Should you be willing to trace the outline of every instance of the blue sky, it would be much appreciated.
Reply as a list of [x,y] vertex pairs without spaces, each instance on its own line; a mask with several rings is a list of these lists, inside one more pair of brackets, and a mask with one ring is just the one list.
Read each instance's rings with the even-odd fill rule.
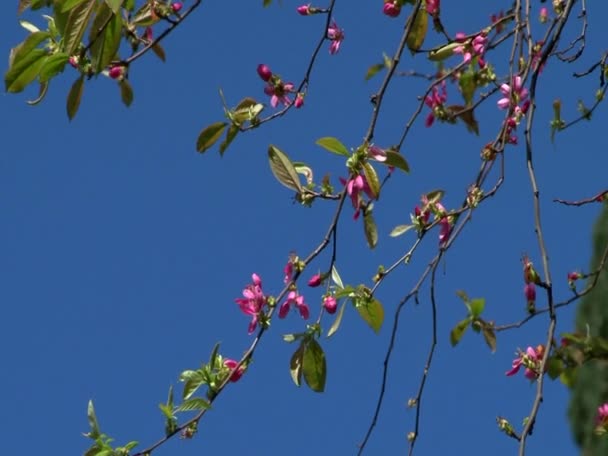
[[[402,28],[402,19],[391,20],[381,14],[381,2],[337,3],[334,16],[347,35],[339,54],[331,57],[323,48],[304,108],[237,138],[222,159],[215,148],[202,156],[194,148],[199,129],[223,118],[218,90],[221,86],[231,106],[247,95],[266,101],[255,67],[264,62],[286,79],[299,82],[323,25],[324,17],[301,18],[294,12],[298,3],[288,0],[264,10],[260,2],[244,2],[228,11],[224,2],[206,2],[164,44],[169,59],[163,64],[151,54],[141,59],[129,74],[136,96],[131,109],[123,108],[114,81],[101,77],[86,84],[81,110],[71,123],[65,114],[65,96],[76,74],[71,68],[53,82],[45,102],[34,108],[24,102],[36,96],[35,88],[20,95],[3,94],[0,103],[5,136],[0,159],[0,268],[3,315],[0,334],[1,386],[6,398],[0,416],[4,433],[2,454],[83,453],[87,445],[86,401],[94,399],[102,430],[121,443],[137,439],[144,447],[163,436],[163,422],[158,406],[182,370],[198,367],[219,340],[223,355],[237,359],[250,344],[246,319],[234,302],[254,271],[261,275],[266,292],[276,295],[282,287],[282,269],[291,250],[304,256],[321,240],[333,212],[333,203],[319,203],[308,209],[293,203],[291,193],[275,181],[267,164],[267,144],[275,144],[296,160],[307,162],[319,176],[331,171],[333,181],[347,173],[342,160],[313,144],[321,136],[336,136],[351,148],[359,145],[371,118],[370,98],[382,80],[363,81],[367,67],[395,50]],[[491,354],[479,336],[468,332],[457,349],[449,345],[449,329],[466,314],[454,291],[460,289],[487,300],[486,315],[501,325],[525,317],[520,258],[525,251],[541,266],[533,228],[532,200],[522,146],[507,149],[506,181],[498,195],[475,211],[473,220],[444,259],[438,279],[439,343],[424,399],[418,454],[514,454],[515,443],[497,431],[495,416],[507,416],[516,427],[529,412],[535,390],[523,377],[505,378],[516,348],[545,342],[547,321],[542,315],[519,330],[499,334],[497,353]],[[339,333],[321,341],[328,360],[328,381],[324,395],[293,386],[288,368],[293,346],[282,342],[282,334],[303,330],[303,321],[295,314],[273,323],[244,378],[223,394],[203,420],[196,440],[172,441],[154,454],[283,454],[354,454],[371,419],[394,310],[437,250],[436,238],[430,235],[410,266],[400,268],[378,291],[387,313],[386,325],[377,336],[348,308]],[[592,19],[606,16],[607,7],[598,3],[589,6],[590,25],[585,57],[572,66],[551,63],[540,78],[535,160],[543,204],[544,224],[557,297],[567,296],[566,272],[589,266],[590,232],[600,207],[569,208],[551,203],[552,198],[579,199],[604,189],[608,141],[599,127],[608,121],[604,106],[595,112],[592,123],[584,123],[548,141],[552,100],[561,97],[566,120],[574,117],[578,98],[591,102],[598,77],[574,81],[568,75],[588,68],[599,57],[600,24]],[[494,97],[478,113],[482,135],[473,137],[460,125],[438,124],[426,130],[421,118],[402,148],[412,170],[410,175],[395,173],[375,210],[381,238],[376,251],[366,249],[361,222],[352,222],[349,208],[339,226],[338,267],[345,283],[368,282],[379,264],[391,264],[411,246],[413,232],[394,240],[387,235],[396,224],[406,223],[421,194],[440,187],[446,190],[445,207],[458,207],[479,166],[479,149],[494,137],[501,118]],[[383,411],[366,454],[394,454],[406,451],[406,434],[413,429],[414,411],[405,406],[417,389],[430,337],[429,289],[424,287],[419,306],[408,304],[402,315]],[[529,454],[575,454],[566,419],[568,394],[562,384],[548,382],[538,422],[529,443]],[[426,85],[418,79],[396,78],[390,86],[374,139],[381,147],[395,143]],[[451,31],[478,31],[499,7],[485,6],[465,12],[445,2],[444,17],[458,17],[460,28],[446,20]],[[26,36],[13,14],[1,16],[3,53]],[[405,54],[401,69],[433,70],[423,58]],[[572,329],[574,308],[559,313],[558,333]],[[304,290],[315,316],[321,291]],[[324,270],[330,257],[322,255],[310,269]],[[26,17],[42,26],[43,21],[35,14]],[[431,34],[428,47],[439,38]]]

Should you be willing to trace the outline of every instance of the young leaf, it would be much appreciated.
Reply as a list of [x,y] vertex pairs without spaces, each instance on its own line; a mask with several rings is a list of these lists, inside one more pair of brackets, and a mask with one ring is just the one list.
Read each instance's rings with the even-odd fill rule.
[[392,166],[401,170],[409,174],[410,169],[408,164],[402,154],[393,150],[386,150],[387,154],[386,161],[382,163],[387,166]]
[[332,280],[336,286],[337,286],[341,289],[345,288],[344,287],[343,283],[335,265],[332,265],[331,276]]
[[425,39],[427,33],[428,27],[428,16],[423,6],[422,6],[414,13],[415,15],[410,33],[407,37],[407,45],[410,50],[413,54],[420,49]]
[[157,43],[151,47],[152,50],[157,57],[163,62],[167,61],[166,60],[166,55],[164,49],[161,45],[160,43]]
[[45,62],[40,71],[39,76],[39,82],[44,83],[48,81],[58,74],[63,72],[65,66],[69,59],[69,55],[60,52],[55,54],[48,57]]
[[220,145],[219,150],[221,157],[224,153],[236,136],[238,134],[239,130],[238,126],[232,124],[229,128],[228,130],[225,138]]
[[133,100],[133,90],[130,84],[127,79],[123,79],[119,82],[121,97],[121,99],[124,105],[128,107],[132,104]]
[[86,30],[90,19],[98,0],[84,0],[73,8],[70,12],[65,28],[63,46],[63,50],[66,54],[70,55],[74,54],[79,45]]
[[371,327],[374,332],[379,333],[384,319],[384,310],[382,304],[376,299],[374,299],[369,302],[357,305],[356,307],[360,315],[367,324]]
[[346,305],[346,301],[344,301],[340,307],[340,308],[333,323],[328,331],[327,336],[328,338],[335,334],[339,328],[342,320]]
[[459,42],[453,42],[446,45],[436,48],[432,49],[429,53],[428,58],[432,61],[442,61],[452,56],[455,48],[462,47],[463,44]]
[[220,346],[219,342],[214,345],[214,346],[210,355],[209,362],[209,366],[211,366],[211,368],[215,368],[219,366],[216,366],[217,357],[219,350]]
[[39,31],[31,33],[22,43],[11,49],[9,57],[9,72],[14,69],[12,67],[20,63],[18,62],[25,57],[41,43],[50,37],[49,33],[45,31]]
[[64,0],[62,5],[61,6],[61,12],[66,12],[74,8],[85,1],[87,0]]
[[32,49],[29,53],[18,60],[15,58],[11,67],[5,74],[5,85],[6,91],[14,93],[20,92],[37,77],[46,61],[48,57],[47,51],[43,49]]
[[414,228],[414,225],[399,225],[394,228],[393,229],[390,234],[391,237],[396,237],[400,236],[408,231],[413,228]]
[[89,40],[93,43],[91,47],[91,59],[94,71],[98,74],[105,69],[116,56],[119,49],[122,36],[122,20],[120,16],[114,14],[110,8],[105,3],[101,3],[92,25],[90,33]]
[[374,167],[368,162],[363,163],[363,171],[371,192],[377,200],[380,190],[380,182]]
[[105,0],[106,4],[111,8],[114,14],[118,14],[120,10],[120,8],[123,2],[123,0]]
[[350,154],[347,148],[337,139],[333,137],[324,137],[317,140],[316,144],[335,154],[342,155],[347,157],[351,155]]
[[485,307],[485,299],[483,298],[477,298],[475,299],[474,299],[469,302],[471,314],[474,318],[478,318],[481,314],[483,311]]
[[200,370],[189,370],[183,372],[180,376],[180,381],[184,382],[182,397],[183,401],[189,399],[198,389],[201,385],[205,384],[205,380],[203,375]]
[[87,413],[89,424],[91,430],[88,434],[88,437],[92,439],[97,439],[101,435],[92,400],[89,400],[88,404]]
[[315,339],[310,339],[305,348],[302,360],[302,367],[304,378],[308,386],[315,392],[323,392],[324,390],[326,379],[326,361],[324,353],[321,347]]
[[364,216],[364,228],[365,234],[368,244],[371,249],[374,249],[377,244],[378,238],[377,227],[373,217],[371,211],[365,211]]
[[369,80],[380,71],[385,68],[385,67],[384,63],[380,63],[372,65],[368,68],[366,75],[365,76],[365,80],[367,81]]
[[67,99],[67,110],[68,117],[71,121],[76,114],[80,105],[81,100],[83,91],[84,83],[84,75],[81,75],[73,84],[69,92]]
[[203,153],[210,148],[215,144],[222,134],[227,125],[227,122],[216,122],[203,129],[199,135],[197,141],[197,152]]
[[211,407],[208,401],[202,398],[191,398],[186,400],[175,408],[175,412],[193,411],[207,409]]
[[461,290],[457,290],[456,293],[456,294],[463,302],[468,303],[470,300],[468,296],[465,291]]
[[456,346],[460,341],[471,322],[470,317],[459,322],[452,330],[450,334],[450,341],[452,346]]
[[301,386],[302,368],[303,359],[304,351],[304,342],[303,340],[298,348],[293,354],[290,361],[290,373],[292,378],[294,382],[297,386]]
[[482,332],[484,339],[486,343],[493,353],[496,351],[496,335],[494,330],[491,326],[484,325],[482,329]]
[[271,169],[274,175],[280,183],[287,187],[300,193],[302,192],[302,187],[297,173],[292,163],[287,155],[274,146],[270,144],[268,151],[269,160]]

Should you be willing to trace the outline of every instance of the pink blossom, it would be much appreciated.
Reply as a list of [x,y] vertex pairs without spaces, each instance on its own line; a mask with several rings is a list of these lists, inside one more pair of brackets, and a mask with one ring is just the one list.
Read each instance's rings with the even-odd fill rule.
[[298,109],[302,107],[304,103],[304,96],[302,93],[298,93],[296,96],[294,103],[295,108]]
[[234,300],[239,306],[243,313],[252,317],[251,321],[248,328],[248,333],[251,334],[256,329],[261,312],[262,314],[263,309],[267,302],[267,298],[262,291],[262,283],[260,278],[255,272],[252,276],[252,284],[247,285],[243,290],[243,298],[238,298]]
[[286,265],[285,264],[284,271],[284,283],[286,284],[291,281],[293,273],[293,263],[291,257]]
[[172,11],[176,13],[180,11],[182,9],[183,5],[183,3],[181,2],[173,2],[171,5],[171,7]]
[[309,4],[307,5],[302,5],[298,7],[297,8],[297,12],[301,15],[305,16],[313,14],[313,13],[311,10],[311,5]]
[[308,282],[308,286],[313,287],[318,287],[322,282],[322,278],[321,274],[315,274],[310,278]]
[[340,29],[334,20],[331,24],[327,30],[327,37],[331,42],[329,50],[330,54],[334,55],[339,51],[341,44],[345,37],[344,32],[341,28]]
[[505,83],[500,86],[500,90],[504,97],[497,101],[497,104],[500,109],[505,109],[511,107],[516,108],[520,102],[526,99],[528,95],[528,90],[522,86],[522,80],[521,76],[514,76],[513,79],[512,84],[507,84]]
[[364,175],[360,174],[347,181],[341,177],[340,179],[341,183],[346,186],[347,193],[350,197],[355,210],[354,219],[357,220],[360,214],[362,206],[362,199],[360,193],[363,192],[371,199],[375,198]]
[[268,84],[264,89],[264,92],[270,97],[270,103],[273,108],[277,106],[279,102],[283,103],[285,106],[289,106],[291,104],[291,100],[287,94],[294,92],[294,84],[290,82],[288,83],[282,83],[280,81],[274,84],[270,82]]
[[441,218],[440,223],[440,228],[439,239],[440,245],[445,245],[451,233],[452,227],[448,217],[445,216]]
[[597,417],[596,419],[597,425],[603,426],[607,424],[608,424],[608,403],[603,403],[605,404],[600,405],[597,410]]
[[511,369],[505,373],[508,376],[512,376],[519,372],[522,365],[525,367],[524,376],[529,379],[532,380],[538,377],[538,372],[544,352],[544,347],[540,345],[535,348],[531,347],[527,348],[525,353],[520,353],[518,357],[513,360]]
[[386,151],[375,145],[372,145],[368,147],[368,156],[373,159],[379,162],[385,162],[387,159],[387,155]]
[[383,8],[383,13],[388,16],[393,18],[398,17],[401,11],[401,5],[395,1],[389,0],[385,2]]
[[287,299],[281,305],[279,309],[279,318],[285,318],[290,310],[292,304],[295,305],[303,319],[309,319],[309,309],[307,305],[304,301],[304,297],[293,290],[288,293]]
[[268,82],[272,76],[272,72],[268,66],[264,64],[259,64],[257,68],[257,72],[260,77],[263,81]]
[[[236,382],[240,379],[243,374],[245,370],[245,366],[241,366],[235,371],[231,373],[230,380],[232,382]],[[235,369],[238,364],[239,363],[235,360],[226,358],[223,363],[225,367],[231,370]]]
[[415,218],[420,221],[425,225],[428,223],[430,216],[430,212],[428,209],[423,212],[422,211],[418,205],[414,207],[414,210]]
[[441,89],[439,89],[437,85],[433,86],[432,91],[430,95],[426,96],[425,100],[425,104],[432,110],[427,116],[425,120],[425,126],[430,127],[433,123],[436,116],[442,117],[445,113],[444,105],[447,100],[447,90],[446,85],[444,80],[441,84]]
[[548,10],[546,7],[542,7],[540,10],[539,17],[539,22],[543,24],[547,22],[548,18]]
[[336,312],[337,306],[337,301],[335,297],[334,296],[328,295],[323,300],[323,306],[325,309],[329,314],[333,314]]
[[69,63],[72,67],[77,69],[79,66],[79,57],[77,56],[70,56],[68,61]]
[[440,0],[427,0],[426,3],[426,9],[429,15],[436,16],[439,14],[440,4]]

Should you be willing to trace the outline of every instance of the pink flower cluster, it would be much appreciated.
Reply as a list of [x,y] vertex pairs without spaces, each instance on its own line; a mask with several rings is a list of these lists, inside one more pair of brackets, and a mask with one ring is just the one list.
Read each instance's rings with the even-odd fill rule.
[[440,89],[436,84],[432,89],[432,93],[425,98],[425,104],[432,110],[427,116],[425,120],[425,126],[430,127],[433,123],[436,117],[439,117],[440,119],[444,118],[446,114],[444,105],[447,100],[447,90],[445,81],[442,81]]
[[286,317],[293,304],[296,307],[300,314],[303,319],[309,319],[309,306],[305,303],[303,295],[298,294],[296,290],[291,290],[288,294],[286,299],[280,306],[278,315],[281,319]]
[[332,55],[336,54],[339,51],[341,44],[345,37],[344,32],[337,24],[334,20],[333,20],[327,30],[327,37],[331,42],[329,49],[329,53]]
[[[230,379],[231,382],[236,382],[240,379],[243,374],[245,370],[245,366],[241,366],[231,374]],[[238,364],[239,363],[235,360],[226,358],[223,363],[226,368],[232,370],[234,370]]]
[[[394,18],[399,16],[402,7],[404,3],[404,0],[384,0],[383,13],[388,16]],[[440,5],[440,0],[426,0],[426,10],[429,15],[436,17],[439,15]]]
[[508,137],[508,142],[512,144],[517,144],[517,138],[514,134],[514,131],[528,111],[530,104],[528,97],[528,90],[523,85],[522,77],[518,75],[513,77],[511,84],[502,84],[499,89],[504,97],[498,100],[497,105],[500,110],[509,109],[511,113],[510,117],[506,120],[506,134]]
[[341,183],[346,186],[346,191],[351,200],[355,212],[353,217],[356,221],[359,217],[362,209],[363,201],[361,193],[365,193],[370,200],[375,198],[375,196],[372,192],[370,187],[364,174],[359,174],[351,178],[347,182],[344,178],[340,178]]
[[[264,64],[259,64],[257,68],[258,74],[263,81],[268,84],[264,87],[264,93],[270,97],[270,103],[273,108],[276,108],[279,103],[289,106],[292,102],[288,95],[294,92],[294,84],[290,82],[286,83],[283,82],[278,75],[273,74],[269,67]],[[299,107],[302,105],[303,101],[299,105],[295,107]]]
[[414,213],[410,216],[413,224],[419,232],[424,231],[429,223],[430,214],[434,213],[435,220],[439,220],[440,231],[439,232],[439,243],[441,247],[447,242],[451,233],[453,227],[452,222],[448,216],[445,207],[439,202],[429,202],[427,196],[423,195],[421,199],[422,207],[415,206]]
[[243,290],[243,298],[238,298],[234,300],[239,306],[242,312],[252,318],[248,328],[248,333],[251,334],[256,328],[262,313],[268,301],[262,290],[262,282],[260,277],[255,272],[252,276],[252,283],[246,286]]
[[485,33],[481,33],[477,35],[471,40],[466,38],[465,34],[461,32],[458,32],[455,37],[457,42],[463,43],[452,51],[457,54],[462,54],[464,63],[468,65],[474,57],[478,57],[477,61],[480,68],[485,68],[485,62],[483,58],[486,49],[487,37]]
[[519,371],[522,366],[525,368],[524,375],[527,379],[533,380],[537,378],[539,374],[540,366],[544,352],[544,346],[539,344],[536,348],[528,347],[525,352],[520,353],[517,358],[514,359],[512,363],[512,368],[506,372],[506,376],[512,376],[519,372]]

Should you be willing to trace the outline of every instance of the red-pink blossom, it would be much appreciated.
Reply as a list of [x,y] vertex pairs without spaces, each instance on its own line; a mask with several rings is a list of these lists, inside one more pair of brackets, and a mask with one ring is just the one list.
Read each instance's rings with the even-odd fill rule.
[[294,103],[295,108],[298,109],[302,107],[304,103],[304,96],[302,93],[298,93],[296,96]]
[[117,65],[115,66],[111,66],[109,69],[108,74],[110,78],[114,79],[118,79],[122,77],[123,75],[124,69],[121,65]]
[[497,104],[500,109],[505,109],[511,107],[515,108],[523,101],[528,97],[528,91],[522,84],[522,79],[520,75],[514,76],[511,84],[507,84],[505,83],[500,86],[500,90],[504,97],[498,100]]
[[173,2],[171,5],[171,7],[172,11],[176,13],[180,11],[182,9],[183,5],[183,3],[181,2]]
[[308,286],[313,287],[317,287],[322,284],[322,278],[321,274],[315,274],[310,278],[308,282]]
[[327,30],[327,37],[331,42],[329,50],[329,53],[333,55],[339,51],[341,44],[345,37],[344,32],[341,28],[339,28],[336,22],[333,20]]
[[384,4],[383,9],[383,13],[388,16],[393,18],[398,17],[401,11],[401,6],[398,2],[391,0],[387,0]]
[[444,80],[440,85],[440,89],[437,85],[433,86],[432,91],[425,99],[425,104],[432,110],[427,116],[425,120],[425,126],[429,127],[434,123],[435,117],[439,116],[443,116],[445,110],[444,105],[447,100],[447,90],[446,85]]
[[429,15],[436,16],[439,14],[440,6],[440,0],[427,0],[426,3],[426,9]]
[[264,64],[259,64],[257,68],[257,72],[260,77],[263,81],[268,82],[272,76],[272,72],[268,66]]
[[547,22],[548,18],[548,9],[545,7],[541,7],[539,14],[539,22],[543,24]]
[[370,145],[367,150],[369,157],[379,162],[385,162],[387,159],[387,154],[385,150],[375,145]]
[[333,314],[336,312],[337,306],[337,301],[335,297],[331,295],[327,295],[323,300],[323,306],[325,309],[329,314]]
[[289,106],[291,104],[291,100],[287,94],[294,92],[294,84],[290,82],[288,83],[283,83],[279,81],[273,84],[270,81],[267,86],[264,88],[264,92],[270,97],[270,103],[273,108],[277,106],[279,102],[284,104],[285,106]]
[[308,306],[305,302],[303,296],[293,290],[288,293],[287,299],[280,305],[279,311],[279,318],[285,318],[289,312],[292,305],[295,305],[303,319],[309,319],[309,310]]
[[362,201],[361,192],[363,192],[371,199],[375,198],[364,175],[359,173],[356,177],[347,180],[340,178],[341,183],[346,186],[347,193],[351,199],[352,204],[355,210],[354,219],[357,220],[360,214],[362,206]]
[[448,240],[452,230],[452,226],[449,220],[449,217],[443,216],[440,221],[440,225],[439,242],[442,246],[446,244]]
[[307,5],[302,5],[298,7],[297,8],[297,12],[301,15],[305,16],[313,14],[313,13],[311,10],[311,5],[309,4]]
[[238,298],[234,300],[239,306],[242,312],[247,315],[251,316],[251,321],[248,328],[248,333],[251,334],[256,328],[259,321],[259,317],[267,303],[267,299],[262,290],[262,282],[260,277],[255,272],[252,276],[252,284],[247,285],[243,290],[243,298]]
[[[240,379],[243,374],[245,370],[245,366],[241,366],[231,374],[230,379],[231,382],[236,382]],[[239,363],[235,360],[226,358],[223,363],[225,367],[231,370],[234,370],[238,364]]]
[[286,284],[291,281],[293,273],[293,263],[291,258],[290,258],[284,268],[284,283]]
[[520,368],[524,365],[525,369],[524,374],[526,378],[532,380],[538,377],[540,365],[544,352],[544,347],[540,345],[535,348],[531,347],[527,348],[525,353],[520,353],[518,357],[513,360],[511,369],[505,373],[508,376],[512,376],[519,372]]
[[604,426],[608,424],[608,403],[603,403],[605,404],[600,405],[597,410],[597,417],[596,419],[597,425]]

